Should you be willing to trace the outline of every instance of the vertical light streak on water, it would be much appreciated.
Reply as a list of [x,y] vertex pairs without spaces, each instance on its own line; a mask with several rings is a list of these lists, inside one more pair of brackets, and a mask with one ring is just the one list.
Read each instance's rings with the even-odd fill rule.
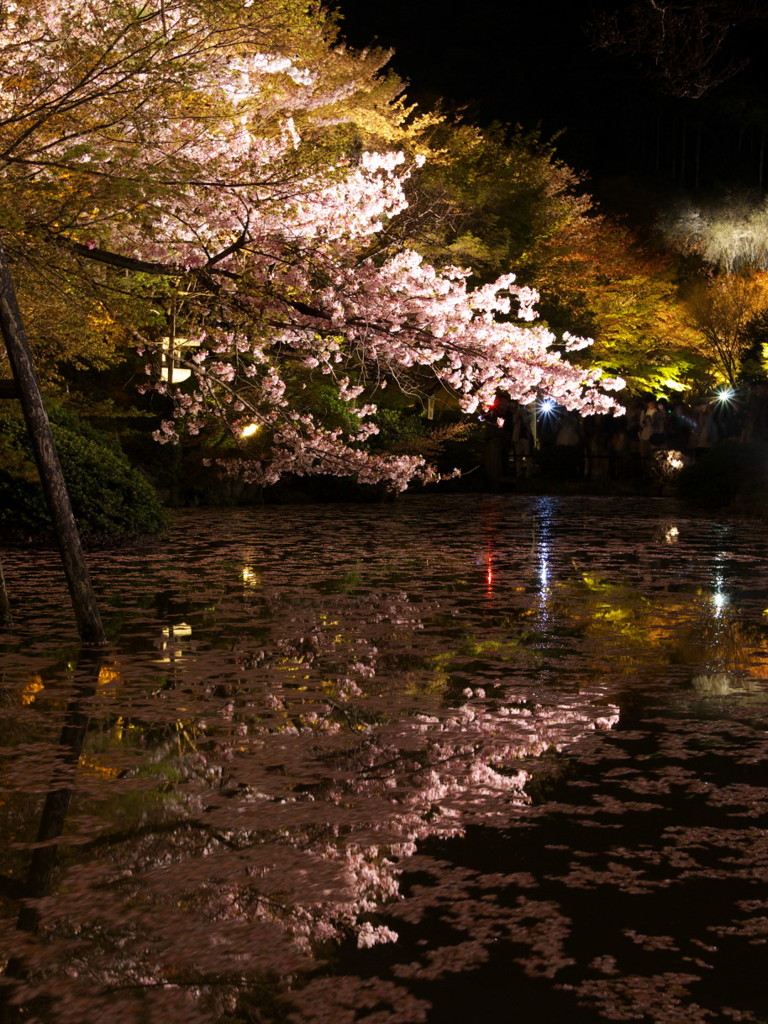
[[713,612],[714,618],[720,618],[724,609],[729,604],[729,599],[725,589],[725,579],[721,572],[714,572],[712,602]]
[[489,604],[492,603],[494,594],[494,583],[495,579],[494,570],[494,550],[492,541],[488,540],[486,547],[486,561],[485,586],[486,599]]
[[484,593],[486,608],[491,608],[494,604],[497,595],[496,591],[499,583],[497,567],[498,561],[505,538],[504,533],[505,520],[500,511],[500,506],[495,502],[485,506],[482,511],[484,549],[482,557],[476,563],[483,566]]
[[538,501],[534,511],[532,549],[536,570],[536,585],[538,589],[538,617],[541,625],[545,625],[550,619],[550,604],[552,593],[552,544],[554,537],[553,529],[555,508],[553,499],[545,497]]
[[727,586],[727,565],[729,558],[728,543],[730,539],[730,527],[723,523],[715,524],[716,533],[720,542],[720,548],[714,556],[712,572],[712,606],[714,618],[719,619],[730,602]]

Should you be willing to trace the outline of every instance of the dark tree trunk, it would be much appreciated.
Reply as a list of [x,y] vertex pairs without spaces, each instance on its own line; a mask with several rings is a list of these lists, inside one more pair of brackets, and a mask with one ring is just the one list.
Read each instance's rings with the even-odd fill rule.
[[0,626],[9,625],[12,620],[11,608],[6,589],[4,576],[1,561],[0,563]]
[[2,246],[0,246],[0,325],[28,431],[31,439],[38,468],[61,556],[80,634],[84,642],[102,644],[106,641],[70,501],[54,442],[50,425],[42,398],[13,284]]

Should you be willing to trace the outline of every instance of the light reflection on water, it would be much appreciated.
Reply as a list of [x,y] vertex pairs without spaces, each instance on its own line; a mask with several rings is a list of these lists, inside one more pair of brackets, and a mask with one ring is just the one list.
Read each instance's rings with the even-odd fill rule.
[[[102,1000],[129,1021],[288,1019],[287,984],[296,1021],[335,1020],[365,999],[381,1021],[415,1021],[431,1001],[431,1021],[450,1020],[451,971],[484,966],[463,985],[475,1000],[500,984],[499,1000],[517,998],[521,1022],[563,1012],[572,1020],[642,1019],[644,999],[665,1003],[669,1021],[720,1021],[721,1005],[763,1012],[744,978],[727,993],[704,981],[738,931],[749,953],[767,911],[754,888],[768,858],[753,827],[768,792],[765,774],[768,585],[764,576],[768,529],[760,524],[706,520],[659,501],[494,497],[411,498],[395,505],[196,511],[177,514],[171,535],[156,546],[89,556],[110,638],[110,648],[97,658],[79,655],[57,558],[49,553],[6,551],[2,559],[16,619],[2,640],[3,854],[0,891],[6,897],[0,935],[13,978],[33,977],[29,993],[48,996],[44,1020],[98,1020]],[[579,890],[609,908],[617,893],[665,897],[706,882],[718,888],[718,913],[677,934],[640,938],[629,905],[614,937],[584,937],[580,905],[563,909]],[[335,978],[297,982],[335,943],[345,952]],[[499,981],[492,973],[499,937],[520,976]],[[18,900],[23,884],[37,897],[17,930]],[[401,874],[418,866],[429,886],[415,892]],[[730,867],[715,866],[720,840],[733,852]],[[612,840],[624,817],[629,846]],[[646,834],[637,823],[659,818],[658,831]]]

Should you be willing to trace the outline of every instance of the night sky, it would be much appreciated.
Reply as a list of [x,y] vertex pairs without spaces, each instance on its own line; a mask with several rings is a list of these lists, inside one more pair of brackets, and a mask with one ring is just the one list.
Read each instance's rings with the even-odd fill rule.
[[412,84],[416,95],[427,101],[442,97],[467,105],[469,114],[482,121],[496,119],[535,125],[540,120],[548,130],[579,120],[584,95],[605,91],[592,88],[598,66],[602,78],[612,63],[591,51],[585,29],[593,4],[576,1],[566,4],[553,0],[523,3],[518,0],[469,0],[466,16],[458,20],[445,15],[446,5],[436,0],[343,0],[339,5],[344,15],[343,30],[354,45],[361,46],[374,41],[383,46],[396,48],[392,66]]
[[[350,43],[358,47],[373,43],[396,50],[391,66],[410,83],[410,96],[428,105],[443,96],[451,105],[461,105],[469,119],[482,125],[494,121],[541,128],[544,138],[557,137],[557,151],[568,164],[590,176],[590,185],[610,193],[611,183],[624,178],[660,191],[722,190],[734,187],[768,187],[768,158],[760,159],[768,126],[768,0],[758,0],[767,17],[731,32],[726,55],[750,59],[742,73],[697,101],[671,95],[629,55],[615,56],[594,48],[588,31],[599,0],[505,0],[468,0],[462,18],[448,17],[444,0],[336,0],[344,19],[341,29]],[[603,7],[616,6],[604,0]]]

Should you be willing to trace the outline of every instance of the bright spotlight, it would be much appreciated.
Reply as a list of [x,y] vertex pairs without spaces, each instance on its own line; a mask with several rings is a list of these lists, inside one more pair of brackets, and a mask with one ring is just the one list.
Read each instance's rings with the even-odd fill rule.
[[554,412],[557,404],[550,398],[544,398],[539,403],[539,410],[542,415],[548,415]]
[[720,402],[729,402],[734,398],[736,393],[735,390],[729,387],[723,387],[716,392],[715,399]]
[[241,429],[240,433],[241,437],[247,438],[255,434],[260,428],[259,424],[251,423],[246,425]]

